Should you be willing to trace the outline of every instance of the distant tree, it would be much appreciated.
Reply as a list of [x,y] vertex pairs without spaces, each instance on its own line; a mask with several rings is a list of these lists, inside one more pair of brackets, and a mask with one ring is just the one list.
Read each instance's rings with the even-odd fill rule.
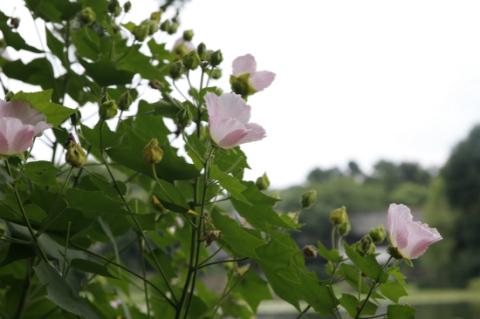
[[325,182],[325,181],[338,178],[344,175],[342,171],[336,167],[332,168],[326,169],[317,168],[313,169],[308,175],[307,178],[308,182],[313,183],[318,183]]
[[363,173],[360,167],[357,162],[353,161],[349,161],[348,164],[348,171],[350,176],[355,177],[359,177],[363,176]]

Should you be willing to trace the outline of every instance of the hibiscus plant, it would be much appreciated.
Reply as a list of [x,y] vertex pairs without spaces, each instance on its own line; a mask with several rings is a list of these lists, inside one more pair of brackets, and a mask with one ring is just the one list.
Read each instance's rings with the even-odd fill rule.
[[[347,239],[351,227],[346,209],[342,207],[331,212],[332,241],[299,247],[290,235],[302,230],[301,211],[315,204],[316,192],[306,192],[299,201],[298,212],[279,212],[275,207],[279,199],[270,190],[266,174],[253,181],[244,180],[244,171],[249,168],[246,155],[239,145],[249,142],[267,143],[265,130],[259,124],[249,123],[250,115],[259,105],[249,105],[248,97],[264,90],[274,81],[275,73],[257,70],[255,58],[249,54],[240,56],[231,63],[230,88],[215,85],[222,76],[221,66],[230,72],[230,63],[224,63],[221,51],[209,49],[204,43],[193,45],[193,33],[190,29],[177,36],[180,19],[169,3],[138,24],[125,21],[125,14],[141,1],[119,3],[115,0],[25,0],[26,7],[36,21],[39,35],[46,38],[46,46],[40,49],[26,42],[18,27],[23,21],[0,12],[0,25],[4,54],[0,58],[1,80],[5,95],[0,107],[0,318],[254,318],[262,301],[274,299],[286,301],[296,309],[298,319],[311,310],[324,318],[414,318],[414,309],[402,303],[400,298],[406,295],[405,280],[399,267],[422,255],[430,244],[442,239],[438,231],[414,220],[407,206],[392,204],[388,210],[388,225],[376,227],[358,241]],[[29,84],[22,92],[9,86],[14,80]],[[390,248],[381,254],[377,248],[388,241]],[[313,271],[307,265],[323,266],[322,271]],[[51,147],[51,160],[41,160]],[[155,99],[142,99],[146,92]]]

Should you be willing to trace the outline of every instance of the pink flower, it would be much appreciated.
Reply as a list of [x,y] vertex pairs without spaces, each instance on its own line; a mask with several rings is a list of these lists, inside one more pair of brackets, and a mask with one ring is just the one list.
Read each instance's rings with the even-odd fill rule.
[[185,41],[182,36],[181,38],[177,39],[174,44],[173,47],[173,51],[177,54],[181,56],[183,56],[189,53],[195,49],[194,45],[189,41]]
[[257,68],[255,58],[250,54],[245,54],[247,55],[237,57],[233,62],[233,76],[238,78],[243,76],[248,75],[248,82],[253,89],[257,92],[262,90],[268,87],[272,83],[275,78],[275,73],[268,71],[256,71]]
[[403,258],[408,259],[414,259],[419,257],[424,254],[429,246],[443,238],[435,228],[431,228],[427,225],[417,221],[413,221],[413,217],[409,208],[402,204],[391,204],[388,209],[387,228],[391,245],[396,248]]
[[206,94],[205,99],[209,115],[210,133],[211,137],[219,147],[226,149],[232,148],[240,144],[256,141],[265,137],[265,131],[260,125],[252,123],[248,123],[250,118],[251,107],[245,103],[243,99],[238,95],[233,93],[229,93],[219,96],[210,92]]
[[10,155],[22,153],[32,146],[34,137],[38,136],[45,130],[51,127],[46,121],[45,116],[32,108],[26,103],[17,101],[15,102],[7,102],[0,100],[0,155]]

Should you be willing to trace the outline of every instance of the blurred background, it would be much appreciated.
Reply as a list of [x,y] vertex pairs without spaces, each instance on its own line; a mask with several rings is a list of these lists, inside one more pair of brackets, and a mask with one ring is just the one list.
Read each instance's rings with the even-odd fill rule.
[[[349,240],[354,241],[371,228],[385,222],[388,203],[404,203],[412,208],[416,219],[421,219],[438,228],[445,239],[434,246],[407,271],[411,295],[403,300],[416,306],[418,318],[477,318],[480,311],[480,158],[480,90],[480,3],[475,1],[366,1],[193,0],[173,3],[179,9],[182,29],[194,29],[196,41],[221,49],[224,55],[223,71],[226,76],[231,72],[231,61],[237,56],[250,53],[256,57],[259,70],[271,70],[278,75],[271,87],[249,99],[253,120],[266,128],[268,137],[263,141],[242,147],[247,154],[252,168],[248,175],[252,180],[266,172],[281,200],[279,207],[290,212],[300,209],[299,199],[304,190],[315,189],[318,193],[318,203],[300,216],[305,228],[294,236],[300,245],[315,244],[318,240],[327,241],[330,233],[328,214],[334,208],[346,205],[354,227]],[[40,48],[45,40],[35,32],[35,23],[25,9],[21,0],[0,0],[0,10],[21,19],[20,32],[29,36],[29,43]],[[141,21],[160,6],[156,0],[132,0],[133,8],[124,21]],[[288,318],[295,318],[289,307],[274,302],[262,306],[262,318]],[[38,158],[51,157],[40,148],[34,153]],[[159,97],[147,95],[141,98],[153,101]],[[321,261],[316,260],[309,265],[315,269]],[[223,88],[228,88],[228,77],[224,77]]]

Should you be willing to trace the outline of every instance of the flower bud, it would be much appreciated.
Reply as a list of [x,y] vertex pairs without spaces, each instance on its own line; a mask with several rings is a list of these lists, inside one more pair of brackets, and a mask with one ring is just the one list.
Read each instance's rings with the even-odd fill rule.
[[259,190],[266,190],[270,186],[270,182],[268,177],[265,172],[263,175],[257,178],[256,182],[256,186],[257,186]]
[[221,78],[222,76],[222,70],[219,68],[213,68],[210,72],[210,77],[213,79],[217,80]]
[[155,34],[159,29],[159,23],[155,21],[151,20],[148,20],[148,34],[151,35]]
[[208,246],[215,241],[219,239],[221,235],[221,231],[219,230],[210,230],[206,232],[205,237],[206,246]]
[[338,226],[338,231],[340,235],[344,237],[348,235],[348,234],[351,230],[351,226],[350,222],[348,222],[343,224],[342,224]]
[[211,65],[215,67],[216,66],[220,65],[223,60],[223,56],[221,51],[219,50],[212,52],[211,56],[209,61]]
[[193,34],[194,36],[193,30],[185,30],[183,33],[183,39],[186,41],[191,41],[193,38]]
[[207,50],[206,46],[202,41],[197,47],[197,52],[202,61],[206,61],[207,59]]
[[159,211],[157,212],[163,213],[167,212],[167,210],[162,203],[158,198],[156,195],[152,195],[151,200],[153,206],[155,210]]
[[318,254],[317,249],[315,246],[311,245],[305,245],[302,250],[303,250],[304,256],[308,258],[316,258]]
[[110,99],[105,101],[100,105],[99,112],[100,118],[103,120],[107,120],[113,118],[117,114],[118,110],[118,109],[117,105],[115,101]]
[[144,20],[140,25],[136,26],[133,32],[135,39],[136,40],[140,42],[144,41],[150,33],[151,26],[149,20]]
[[177,61],[173,63],[170,66],[169,74],[172,79],[176,80],[180,78],[184,72],[185,70],[183,63],[181,61]]
[[188,107],[186,105],[184,108],[179,111],[176,115],[176,124],[183,129],[191,124],[193,116],[192,115]]
[[122,93],[122,94],[118,100],[118,108],[123,111],[127,111],[132,103],[132,99],[129,88],[126,91]]
[[123,8],[125,13],[128,13],[131,9],[132,5],[130,1],[128,1],[124,3]]
[[84,7],[80,12],[80,21],[85,24],[88,25],[89,25],[95,22],[96,20],[96,14],[91,7]]
[[196,51],[192,51],[183,57],[183,63],[188,70],[195,70],[200,64],[200,58],[197,52]]
[[152,13],[151,12],[150,19],[150,20],[154,21],[158,23],[160,22],[162,13],[164,12],[160,10],[161,11],[156,11]]
[[375,244],[380,244],[385,240],[386,236],[386,231],[384,225],[378,225],[378,226],[370,230],[369,235],[372,239]]
[[230,81],[231,87],[233,92],[242,96],[244,99],[250,95],[254,94],[256,92],[254,88],[250,85],[250,75],[247,73],[237,76],[230,76]]
[[14,29],[17,29],[19,27],[20,19],[16,17],[11,17],[9,21],[10,26]]
[[172,22],[172,24],[171,22],[167,31],[168,34],[172,35],[176,33],[178,29],[179,25],[177,22]]
[[170,28],[171,22],[169,20],[165,20],[164,22],[160,24],[160,30],[161,30],[165,32],[167,32]]
[[346,209],[344,206],[333,210],[330,214],[330,222],[334,225],[339,225],[347,223],[349,221]]
[[372,239],[369,235],[366,235],[361,238],[359,242],[356,243],[356,248],[359,253],[363,255],[367,255],[375,253],[376,247]]
[[67,149],[65,158],[66,162],[70,164],[72,166],[77,168],[81,167],[86,163],[87,157],[84,151],[79,144],[77,144],[73,138],[74,137],[70,137],[67,143],[66,149]]
[[302,209],[303,208],[308,208],[312,206],[317,200],[317,193],[315,190],[311,190],[306,192],[302,195],[301,202]]
[[110,14],[111,13],[114,17],[118,17],[119,16],[121,12],[121,8],[119,3],[118,0],[110,0],[110,1],[107,8]]
[[152,138],[147,144],[144,148],[144,151],[143,156],[146,163],[151,164],[156,164],[160,162],[163,158],[164,153],[160,146],[158,141],[156,138]]

